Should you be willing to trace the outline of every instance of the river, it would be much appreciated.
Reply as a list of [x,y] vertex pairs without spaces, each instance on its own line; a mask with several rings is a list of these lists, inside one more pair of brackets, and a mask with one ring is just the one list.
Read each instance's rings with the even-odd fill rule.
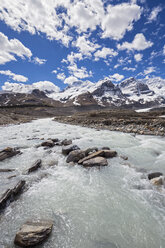
[[[153,171],[162,171],[165,175],[165,138],[153,136],[142,136],[102,130],[99,131],[94,129],[58,123],[49,118],[45,119],[36,120],[30,123],[0,127],[0,150],[8,146],[15,147],[20,147],[22,154],[6,160],[0,164],[1,168],[13,168],[17,170],[18,176],[25,179],[28,185],[28,190],[21,195],[19,199],[8,206],[0,217],[0,248],[15,248],[13,241],[16,233],[24,222],[29,219],[42,218],[54,220],[54,225],[52,233],[46,242],[38,247],[47,248],[165,248],[165,189],[153,186],[146,177],[147,173],[142,172],[141,169],[146,169],[148,172]],[[116,150],[119,154],[128,156],[128,161],[125,161],[119,157],[108,160],[109,166],[99,169],[92,169],[88,170],[79,166],[68,166],[65,161],[66,159],[61,153],[61,147],[54,147],[46,150],[42,147],[35,147],[42,142],[40,138],[46,138],[72,139],[73,143],[83,149],[91,147],[99,147],[108,146],[112,149]],[[42,159],[43,165],[40,170],[29,175],[21,175],[36,159]],[[0,178],[1,189],[6,181],[4,173]],[[51,166],[48,165],[58,164],[59,165]],[[128,163],[132,166],[130,166],[124,164]]]

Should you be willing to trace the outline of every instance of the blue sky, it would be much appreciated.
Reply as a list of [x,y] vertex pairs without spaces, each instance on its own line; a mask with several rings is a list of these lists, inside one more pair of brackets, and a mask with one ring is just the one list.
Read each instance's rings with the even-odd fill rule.
[[139,78],[159,77],[165,78],[165,0],[132,0],[128,1],[96,0],[26,0],[1,0],[0,11],[0,86],[6,89],[5,85],[9,88],[15,84],[30,84],[37,83],[42,86],[55,84],[54,89],[58,90],[63,88],[77,80],[87,80],[95,82],[106,77],[110,78],[114,82],[118,82],[132,76]]

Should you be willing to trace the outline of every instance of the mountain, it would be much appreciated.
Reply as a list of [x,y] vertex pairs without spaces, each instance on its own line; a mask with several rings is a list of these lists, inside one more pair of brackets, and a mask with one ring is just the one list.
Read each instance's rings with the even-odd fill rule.
[[0,105],[6,106],[14,104],[37,104],[41,105],[43,104],[53,106],[67,107],[74,106],[86,106],[119,107],[143,108],[147,107],[160,106],[165,103],[165,80],[160,78],[142,79],[136,79],[132,77],[125,80],[118,84],[117,83],[113,83],[108,79],[101,80],[96,83],[93,83],[89,81],[77,81],[65,88],[63,91],[59,92],[52,90],[52,85],[50,91],[50,84],[48,90],[46,87],[42,88],[42,91],[37,88],[29,90],[24,93],[15,93],[13,87],[11,91],[1,91],[0,96]]

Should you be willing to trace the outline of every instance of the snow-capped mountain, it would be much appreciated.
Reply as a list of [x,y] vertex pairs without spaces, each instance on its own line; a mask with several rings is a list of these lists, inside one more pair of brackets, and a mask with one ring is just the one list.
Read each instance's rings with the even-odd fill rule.
[[[113,83],[108,79],[101,80],[96,83],[93,83],[89,81],[77,81],[67,87],[62,91],[60,91],[55,87],[48,83],[48,88],[44,85],[41,90],[39,90],[40,84],[36,84],[36,90],[34,85],[29,87],[25,87],[25,93],[32,94],[40,98],[48,97],[58,102],[64,106],[80,106],[89,105],[112,106],[127,106],[146,107],[157,106],[165,103],[165,80],[160,78],[142,79],[129,78],[118,84],[117,83]],[[19,86],[15,87],[15,89],[13,85],[9,92],[9,85],[7,89],[9,93],[10,92],[18,92],[20,88],[22,94],[23,86]]]

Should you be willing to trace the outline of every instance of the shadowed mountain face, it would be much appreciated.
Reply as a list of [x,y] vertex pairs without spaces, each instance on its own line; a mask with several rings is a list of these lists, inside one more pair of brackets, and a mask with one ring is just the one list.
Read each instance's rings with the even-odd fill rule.
[[41,91],[38,89],[34,89],[30,94],[11,92],[1,92],[0,97],[0,106],[16,106],[20,105],[27,106],[48,106],[55,107],[88,106],[92,106],[113,107],[121,107],[140,108],[158,106],[165,104],[165,80],[159,78],[155,78],[146,80],[137,80],[134,78],[130,78],[116,85],[107,79],[100,81],[96,83],[92,83],[88,81],[83,82],[79,81],[75,82],[70,86],[65,89],[61,92],[46,91]]

